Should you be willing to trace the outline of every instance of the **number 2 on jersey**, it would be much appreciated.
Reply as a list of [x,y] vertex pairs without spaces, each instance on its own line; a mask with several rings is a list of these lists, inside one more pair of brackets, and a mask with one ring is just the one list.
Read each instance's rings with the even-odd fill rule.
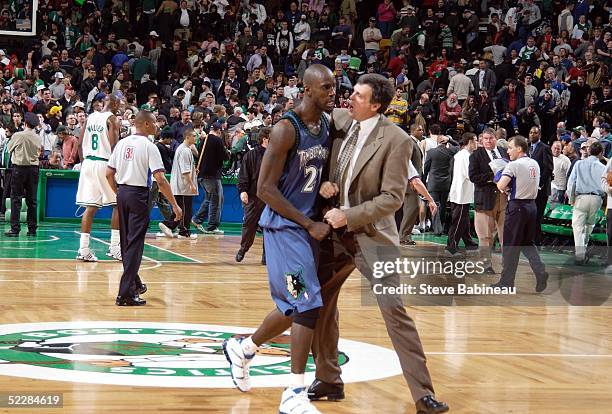
[[302,190],[303,193],[309,193],[313,192],[317,183],[317,176],[320,176],[322,172],[322,167],[319,169],[313,166],[307,166],[305,169],[304,174],[307,180],[307,181]]

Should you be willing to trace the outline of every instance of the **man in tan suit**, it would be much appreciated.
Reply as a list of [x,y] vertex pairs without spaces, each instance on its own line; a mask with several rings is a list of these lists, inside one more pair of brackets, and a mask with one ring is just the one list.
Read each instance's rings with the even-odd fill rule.
[[[394,91],[386,78],[375,74],[368,74],[360,77],[351,97],[350,110],[338,109],[333,112],[330,133],[333,140],[328,173],[330,179],[321,185],[320,193],[324,198],[335,201],[335,207],[325,213],[325,219],[335,230],[330,241],[321,247],[321,263],[319,273],[323,305],[315,331],[312,348],[317,368],[316,379],[308,390],[309,398],[316,400],[324,398],[335,400],[344,399],[341,371],[338,365],[338,316],[337,303],[340,287],[356,267],[372,283],[380,283],[372,275],[372,266],[381,247],[392,250],[398,246],[399,240],[394,214],[401,207],[407,185],[411,145],[406,133],[382,115],[390,102]],[[401,365],[419,414],[441,413],[448,411],[448,405],[436,401],[422,346],[414,322],[408,315],[399,296],[377,295],[377,300],[391,340],[400,360]],[[399,286],[399,276],[395,274],[383,279],[386,286]]]

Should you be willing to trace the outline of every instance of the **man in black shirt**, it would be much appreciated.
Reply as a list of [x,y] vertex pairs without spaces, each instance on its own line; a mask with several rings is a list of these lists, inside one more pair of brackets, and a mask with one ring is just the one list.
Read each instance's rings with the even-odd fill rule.
[[[192,219],[192,223],[199,230],[206,234],[222,235],[224,232],[218,228],[220,223],[221,212],[223,204],[223,189],[221,179],[221,173],[223,162],[229,159],[229,152],[226,148],[223,139],[222,124],[217,121],[212,124],[211,130],[207,138],[203,140],[201,147],[198,152],[200,153],[199,160],[196,168],[198,172],[198,182],[205,192],[205,198],[197,212]],[[203,224],[206,220],[208,226],[204,229]]]
[[[237,186],[244,209],[244,217],[242,227],[242,231],[241,246],[235,257],[236,262],[241,262],[253,243],[261,214],[266,204],[257,197],[257,182],[264,153],[268,144],[271,128],[262,128],[259,133],[258,138],[259,146],[248,152],[243,158],[239,174]],[[262,258],[262,264],[265,264],[265,249]]]
[[[166,126],[161,131],[159,140],[155,144],[160,153],[166,174],[170,174],[172,169],[172,164],[174,156],[174,152],[172,148],[173,133],[171,128]],[[164,197],[159,190],[159,187],[156,181],[153,181],[148,204],[149,212],[152,210],[154,202],[156,204],[161,214],[165,220],[170,220],[172,215],[172,209],[168,201]]]

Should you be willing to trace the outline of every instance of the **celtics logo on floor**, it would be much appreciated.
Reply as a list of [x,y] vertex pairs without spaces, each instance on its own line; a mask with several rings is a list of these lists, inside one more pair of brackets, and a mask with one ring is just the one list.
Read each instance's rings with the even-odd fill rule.
[[[230,326],[137,322],[56,322],[26,324],[0,325],[0,375],[90,383],[143,386],[227,388],[233,386],[228,365],[222,350],[223,340],[235,336],[244,336],[250,333],[250,329]],[[339,358],[345,382],[366,381],[401,374],[399,363],[393,351],[369,344],[341,339]],[[251,367],[252,383],[254,387],[280,387],[285,385],[290,371],[290,335],[282,335],[262,346]],[[311,356],[306,367],[307,376],[313,380],[315,367]]]

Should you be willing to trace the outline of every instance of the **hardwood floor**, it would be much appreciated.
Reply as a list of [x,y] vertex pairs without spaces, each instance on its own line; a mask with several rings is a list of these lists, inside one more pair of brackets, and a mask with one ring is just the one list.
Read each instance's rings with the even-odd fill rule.
[[[546,306],[548,299],[536,306],[408,306],[408,313],[415,319],[426,353],[437,396],[449,404],[453,413],[506,414],[612,413],[612,309],[608,300],[603,306],[576,307],[566,306]],[[272,307],[265,268],[259,264],[261,253],[260,238],[241,264],[233,262],[240,241],[237,236],[201,237],[196,241],[160,239],[149,239],[141,276],[148,286],[147,305],[141,308],[122,308],[114,305],[122,265],[116,262],[80,263],[70,259],[49,260],[43,250],[74,250],[74,236],[67,232],[58,241],[28,245],[24,242],[3,244],[0,248],[14,249],[16,259],[0,258],[0,335],[4,325],[47,322],[117,321],[124,323],[147,322],[217,325],[255,328]],[[0,408],[0,412],[97,413],[127,412],[140,413],[277,413],[281,388],[255,388],[251,393],[240,393],[236,389],[121,385],[35,379],[1,374],[6,363],[0,360],[0,394],[63,392],[63,409]],[[346,384],[346,400],[339,403],[322,402],[315,405],[324,413],[335,414],[348,413],[387,414],[414,413],[414,406],[403,376],[394,375],[388,378]],[[343,288],[340,298],[341,338],[392,348],[377,307],[362,305],[360,276],[356,271]],[[519,288],[532,290],[533,278],[530,273],[520,271]],[[55,229],[47,228],[38,239],[50,239]],[[96,253],[102,257],[104,245],[101,241]],[[375,359],[364,369],[376,369]],[[0,353],[10,345],[0,343]],[[585,275],[585,284],[593,280]]]

